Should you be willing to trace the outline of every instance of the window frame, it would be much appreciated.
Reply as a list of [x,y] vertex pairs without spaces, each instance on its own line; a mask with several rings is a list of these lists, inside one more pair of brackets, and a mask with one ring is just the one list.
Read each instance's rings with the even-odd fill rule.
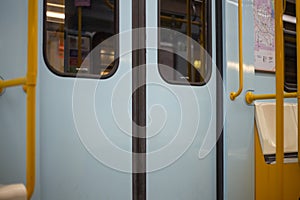
[[[179,81],[169,80],[162,74],[161,69],[159,66],[160,55],[159,51],[160,41],[160,37],[159,28],[161,28],[160,18],[161,16],[161,0],[157,0],[158,4],[157,17],[158,30],[157,32],[158,38],[157,45],[158,47],[157,52],[157,56],[158,70],[161,78],[167,83],[173,85],[177,85],[196,86],[204,86],[208,83],[211,78],[212,72],[212,63],[209,63],[208,70],[203,82],[190,82],[189,80],[183,81]],[[206,0],[207,4],[207,18],[208,16],[207,25],[207,40],[206,38],[207,43],[207,47],[205,48],[203,47],[208,53],[212,60],[212,24],[212,5],[210,0]],[[193,66],[193,63],[190,64]]]
[[[119,67],[119,58],[114,59],[114,63],[110,73],[106,75],[89,74],[79,73],[62,72],[56,69],[50,63],[47,56],[47,31],[46,27],[47,19],[46,13],[47,9],[47,1],[49,0],[43,0],[43,28],[42,26],[43,31],[42,35],[43,37],[42,41],[43,55],[43,59],[48,69],[54,74],[60,77],[80,78],[99,79],[107,79],[111,77],[115,74]],[[115,0],[114,3],[114,9],[115,7],[114,16],[114,35],[120,34],[119,33],[119,12],[120,14],[119,5],[119,0]],[[117,45],[117,51],[119,51],[119,39],[118,38]],[[66,31],[63,31],[64,35],[64,39],[66,40]],[[119,52],[118,53],[115,55],[119,55]],[[92,48],[90,52],[93,50]]]

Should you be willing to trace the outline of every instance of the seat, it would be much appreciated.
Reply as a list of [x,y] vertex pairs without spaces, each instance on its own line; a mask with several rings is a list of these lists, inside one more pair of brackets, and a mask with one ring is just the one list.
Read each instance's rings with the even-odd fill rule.
[[27,199],[27,195],[26,188],[23,184],[13,184],[11,185],[4,185],[0,186],[0,200],[25,200]]

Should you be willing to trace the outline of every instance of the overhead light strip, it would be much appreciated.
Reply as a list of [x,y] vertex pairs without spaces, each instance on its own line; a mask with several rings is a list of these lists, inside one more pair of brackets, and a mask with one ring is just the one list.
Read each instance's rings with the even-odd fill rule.
[[46,14],[47,17],[50,17],[60,19],[65,19],[65,14],[64,13],[49,11],[47,11]]
[[47,3],[47,6],[49,6],[61,8],[65,8],[65,5],[52,3]]
[[296,24],[296,17],[289,15],[283,15],[282,18],[283,21],[291,23]]
[[64,24],[64,21],[57,20],[53,19],[49,18],[51,19],[47,19],[47,22],[57,23],[60,24]]

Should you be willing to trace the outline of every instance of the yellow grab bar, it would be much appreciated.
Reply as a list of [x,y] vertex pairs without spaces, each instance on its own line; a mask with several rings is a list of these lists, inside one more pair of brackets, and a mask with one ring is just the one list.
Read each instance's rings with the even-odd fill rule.
[[2,92],[4,88],[11,87],[15,86],[22,85],[26,84],[26,77],[20,77],[22,78],[18,78],[9,80],[0,80],[0,93]]
[[[274,99],[276,98],[276,94],[255,94],[252,92],[247,92],[245,98],[246,102],[249,104],[253,103],[253,101],[257,100]],[[291,93],[284,93],[284,98],[295,98],[297,97],[297,93],[295,92]]]
[[27,57],[28,55],[27,62],[27,145],[26,143],[27,151],[26,176],[27,199],[30,199],[34,191],[35,185],[35,128],[35,124],[36,90],[37,68],[38,42],[37,40],[38,36],[38,0],[29,0],[28,3],[28,46],[27,50],[28,52]]
[[27,64],[27,73],[26,77],[24,77],[8,80],[0,80],[0,92],[2,92],[3,88],[16,86],[21,85],[26,85],[27,99],[26,105],[27,109],[26,117],[27,121],[26,128],[26,181],[27,199],[30,199],[34,191],[35,185],[35,122],[36,93],[37,61],[37,46],[38,31],[37,27],[38,19],[38,0],[28,0],[28,31]]
[[82,61],[82,7],[80,6],[76,9],[78,9],[78,45],[77,43],[78,47],[78,52],[77,67],[80,68]]
[[110,0],[105,0],[106,5],[111,9],[113,10],[114,8],[114,4],[109,1]]
[[275,41],[276,41],[275,45],[276,53],[275,51],[276,69],[276,153],[277,183],[278,183],[276,191],[277,191],[277,195],[280,199],[284,199],[283,192],[283,172],[284,150],[284,114],[283,110],[284,86],[284,54],[283,47],[284,49],[283,30],[283,23],[282,19],[283,13],[283,1],[275,1]]
[[242,24],[242,0],[238,0],[238,22],[239,26],[238,30],[239,40],[239,88],[237,92],[231,92],[230,94],[230,98],[232,101],[241,94],[241,93],[243,89],[243,41]]
[[[186,0],[186,17],[187,23],[186,25],[187,29],[187,33],[186,33],[188,37],[187,38],[187,60],[190,61],[191,59],[191,42],[190,40],[192,28],[191,30],[191,0]],[[193,81],[192,76],[192,69],[191,64],[189,61],[187,64],[187,69],[188,73],[189,81]]]
[[283,49],[284,45],[283,34],[283,23],[282,19],[283,13],[283,1],[275,1],[275,41],[276,41],[275,45],[276,53],[275,51],[276,69],[276,94],[267,94],[255,95],[251,92],[247,92],[246,97],[246,102],[250,104],[255,100],[262,99],[271,99],[276,98],[276,164],[277,174],[276,172],[277,177],[276,181],[278,184],[276,190],[278,199],[283,199],[283,172],[284,150],[284,111],[283,109],[284,97],[288,98],[299,97],[299,94],[295,93],[284,93],[284,53]]
[[[160,18],[164,20],[173,21],[177,22],[188,23],[188,20],[175,17],[161,15]],[[199,21],[191,21],[191,24],[195,25],[199,25],[197,26],[201,25]]]
[[300,2],[298,1],[296,1],[296,36],[297,54],[297,93],[298,113],[298,162],[300,165],[300,103],[299,105],[300,101]]

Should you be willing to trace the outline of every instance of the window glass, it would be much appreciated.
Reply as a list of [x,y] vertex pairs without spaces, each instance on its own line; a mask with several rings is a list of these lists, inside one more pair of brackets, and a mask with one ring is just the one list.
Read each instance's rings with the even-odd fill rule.
[[76,76],[79,71],[81,74],[93,77],[109,77],[115,70],[117,63],[115,60],[115,46],[111,45],[101,46],[96,56],[89,56],[92,50],[108,38],[116,34],[117,25],[116,20],[117,19],[115,10],[117,5],[116,1],[112,0],[46,0],[44,12],[45,12],[44,31],[44,55],[47,63],[52,71],[61,75],[72,76]]
[[297,52],[296,45],[296,18],[295,1],[287,1],[286,3],[286,7],[285,12],[283,16],[284,38],[284,47],[285,61],[284,59],[285,67],[285,90],[289,92],[293,92],[297,91],[297,59],[296,50]]
[[[185,34],[185,37],[179,36],[174,31],[174,34],[164,34],[160,33],[159,46],[160,49],[158,54],[160,66],[159,68],[161,76],[168,82],[173,83],[202,85],[206,83],[210,77],[211,71],[211,65],[206,61],[211,53],[211,40],[210,27],[211,23],[210,10],[210,2],[207,0],[160,0],[160,17],[159,21],[160,27],[170,29]],[[196,41],[197,45],[189,40],[189,37]],[[195,50],[199,43],[202,49]]]

